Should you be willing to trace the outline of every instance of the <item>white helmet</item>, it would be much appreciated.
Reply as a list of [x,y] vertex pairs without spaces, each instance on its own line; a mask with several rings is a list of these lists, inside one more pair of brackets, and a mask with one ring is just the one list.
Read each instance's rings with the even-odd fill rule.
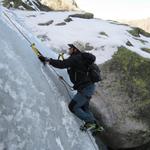
[[72,43],[74,44],[68,44],[69,47],[78,49],[78,50],[82,51],[86,48],[84,48],[84,44],[82,42],[76,41],[74,42]]

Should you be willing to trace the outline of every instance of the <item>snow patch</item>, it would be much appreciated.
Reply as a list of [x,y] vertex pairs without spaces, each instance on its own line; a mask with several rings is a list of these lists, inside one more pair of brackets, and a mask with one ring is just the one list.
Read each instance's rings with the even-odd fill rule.
[[[46,41],[42,41],[45,45],[51,49],[52,49],[58,53],[62,51],[66,51],[68,50],[66,45],[69,43],[73,43],[75,41],[80,41],[85,44],[88,43],[93,46],[94,46],[94,48],[91,52],[96,55],[98,64],[104,63],[106,61],[112,58],[112,56],[117,50],[118,46],[123,46],[127,47],[133,51],[137,53],[143,57],[150,58],[150,54],[146,52],[144,52],[139,48],[143,47],[143,45],[140,41],[135,40],[127,31],[132,29],[128,26],[118,24],[114,24],[108,21],[106,21],[98,19],[89,19],[71,18],[74,20],[64,25],[66,26],[55,26],[55,24],[62,22],[71,14],[78,13],[76,12],[48,12],[41,15],[41,13],[36,12],[28,12],[17,11],[13,12],[16,13],[18,18],[23,21],[21,22],[24,27],[25,27],[37,36],[40,35],[46,34],[46,36],[50,39],[52,39],[50,41],[44,40]],[[54,23],[49,26],[43,26],[45,27],[38,26],[38,23],[43,22],[49,21],[50,19],[55,21],[54,22]],[[144,46],[150,47],[150,44],[150,38],[145,37],[141,36],[140,39],[145,39],[143,40],[149,41],[149,43],[146,43]],[[133,45],[133,47],[128,47],[125,43],[129,40]],[[105,37],[99,33],[103,32],[107,34],[109,36]],[[31,15],[36,15],[36,17],[26,17],[26,14]],[[100,48],[104,46],[103,50]]]

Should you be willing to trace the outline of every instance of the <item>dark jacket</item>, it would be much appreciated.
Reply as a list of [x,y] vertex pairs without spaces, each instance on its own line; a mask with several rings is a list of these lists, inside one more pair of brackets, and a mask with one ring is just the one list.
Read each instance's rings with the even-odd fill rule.
[[[55,67],[57,68],[64,69],[62,68],[67,68],[68,73],[71,81],[74,85],[74,89],[79,91],[86,87],[87,86],[91,84],[92,84],[92,82],[90,78],[87,74],[87,67],[84,61],[84,57],[83,59],[82,54],[80,51],[76,51],[78,52],[72,54],[68,59],[64,59],[63,61],[61,60],[50,59],[50,64]],[[95,57],[96,56],[92,55],[94,57],[93,59],[95,60]]]

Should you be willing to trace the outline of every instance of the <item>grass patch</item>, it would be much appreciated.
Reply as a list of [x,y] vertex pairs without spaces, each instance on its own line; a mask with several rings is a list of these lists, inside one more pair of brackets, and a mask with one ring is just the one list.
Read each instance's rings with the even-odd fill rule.
[[140,37],[140,35],[142,35],[146,37],[150,37],[150,33],[147,32],[142,29],[137,27],[133,27],[132,30],[127,31],[131,34],[131,35],[136,37]]
[[142,48],[140,49],[146,52],[150,53],[150,48]]
[[133,101],[140,100],[141,103],[145,101],[150,99],[150,68],[150,59],[144,58],[135,53],[124,47],[119,47],[117,53],[115,53],[111,62],[111,71],[115,71],[116,73],[120,75],[120,79],[118,79],[120,83],[120,85],[123,85],[124,91],[125,91],[129,94],[128,95]]
[[117,22],[119,21],[107,20],[108,21],[112,24],[118,25],[129,26],[128,24]]
[[150,99],[145,99],[147,100],[143,100],[142,103],[136,102],[138,103],[135,103],[137,107],[143,107],[149,105],[150,105]]

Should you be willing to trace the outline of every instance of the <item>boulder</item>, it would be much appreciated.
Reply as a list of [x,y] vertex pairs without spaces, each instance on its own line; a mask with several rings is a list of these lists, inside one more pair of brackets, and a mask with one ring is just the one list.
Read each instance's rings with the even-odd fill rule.
[[42,4],[47,6],[53,10],[78,10],[78,7],[75,1],[73,0],[41,0],[41,2]]
[[115,149],[126,148],[132,148],[139,147],[148,143],[150,143],[150,83],[150,59],[146,59],[131,51],[124,47],[119,47],[117,53],[113,57],[113,58],[101,66],[102,74],[102,82],[98,85],[96,93],[91,102],[91,108],[96,117],[100,122],[104,126],[105,130],[103,137],[109,146]]
[[53,23],[55,21],[51,20],[49,21],[48,21],[44,23],[38,23],[38,25],[43,26],[47,26]]
[[62,23],[57,23],[56,26],[62,26],[66,25],[66,22],[60,22]]
[[70,17],[66,17],[68,18],[64,19],[65,22],[69,22],[73,21]]
[[69,17],[73,17],[85,19],[93,19],[94,17],[95,16],[91,13],[78,13],[80,14],[75,14],[69,15]]

